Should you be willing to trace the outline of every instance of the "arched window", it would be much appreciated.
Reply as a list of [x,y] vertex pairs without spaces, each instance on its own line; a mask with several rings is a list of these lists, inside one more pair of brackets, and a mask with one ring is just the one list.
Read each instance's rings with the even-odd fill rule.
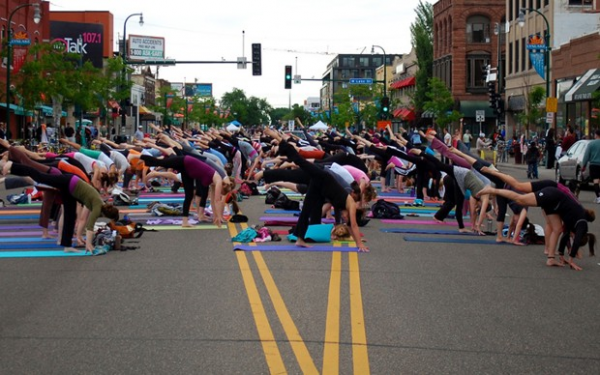
[[466,80],[467,78],[467,91],[470,92],[480,89],[485,88],[486,86],[485,78],[484,73],[488,64],[490,64],[490,55],[486,53],[481,52],[479,53],[474,53],[467,55],[466,63],[467,67],[466,71],[467,75]]
[[467,40],[468,43],[490,43],[490,20],[486,16],[472,16],[467,19],[467,24],[466,28]]

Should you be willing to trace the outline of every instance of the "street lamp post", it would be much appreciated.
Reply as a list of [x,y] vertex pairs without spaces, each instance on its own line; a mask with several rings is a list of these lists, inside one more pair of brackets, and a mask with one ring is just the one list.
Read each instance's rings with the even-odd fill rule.
[[550,53],[551,49],[550,42],[550,26],[547,18],[542,12],[537,9],[531,8],[521,8],[519,11],[519,15],[517,20],[520,27],[523,27],[525,24],[525,13],[526,11],[538,13],[542,17],[545,22],[546,28],[546,33],[544,38],[545,46],[545,50],[544,52],[545,56],[544,61],[545,69],[546,91],[546,98],[550,97]]
[[386,53],[384,49],[380,46],[376,45],[372,45],[372,48],[371,53],[374,53],[374,51],[376,47],[382,50],[383,54],[383,61],[384,77],[384,81],[383,96],[386,97],[387,95],[387,78],[386,59]]
[[[126,72],[127,62],[128,58],[127,54],[126,35],[126,29],[127,23],[130,18],[135,16],[139,16],[139,23],[142,27],[144,23],[143,16],[143,12],[131,14],[125,19],[123,29],[122,52],[123,63],[122,80],[122,91],[126,90],[125,89],[125,81],[127,77]],[[126,125],[126,113],[124,108],[126,103],[125,97],[121,99],[121,111],[122,109],[121,118],[121,128],[118,135],[122,135],[122,130]]]
[[34,7],[33,21],[37,24],[41,21],[41,11],[39,3],[28,3],[17,6],[10,14],[8,21],[8,39],[7,50],[6,83],[6,124],[7,132],[10,132],[10,87],[10,83],[12,64],[12,19],[15,13],[19,10],[23,8],[31,6]]

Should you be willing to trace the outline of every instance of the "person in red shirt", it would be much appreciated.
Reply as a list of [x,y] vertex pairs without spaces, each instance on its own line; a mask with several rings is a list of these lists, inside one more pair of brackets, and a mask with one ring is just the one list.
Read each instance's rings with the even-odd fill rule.
[[562,151],[563,153],[567,152],[570,147],[576,142],[576,138],[573,129],[571,125],[568,125],[567,128],[566,133],[562,141],[561,145]]

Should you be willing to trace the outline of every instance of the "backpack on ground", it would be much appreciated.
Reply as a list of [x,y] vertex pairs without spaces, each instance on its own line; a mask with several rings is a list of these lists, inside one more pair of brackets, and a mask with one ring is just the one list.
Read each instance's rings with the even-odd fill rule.
[[265,198],[265,204],[274,204],[277,199],[282,193],[277,187],[273,186],[267,192]]
[[300,203],[301,202],[290,199],[285,193],[281,192],[280,193],[280,194],[273,204],[275,208],[278,208],[291,211],[295,211],[300,210]]
[[399,206],[391,202],[386,201],[383,199],[379,199],[372,205],[371,210],[373,218],[386,219],[402,219],[404,215],[401,215],[401,211]]
[[132,238],[140,238],[145,231],[157,231],[154,229],[150,229],[144,228],[142,224],[127,220],[122,221],[118,221],[116,222],[112,221],[108,223],[109,228],[116,231],[123,239]]
[[239,188],[240,193],[241,193],[246,196],[259,195],[257,184],[253,182],[243,182],[240,186],[240,190]]
[[114,189],[112,195],[113,200],[113,204],[116,206],[122,206],[137,205],[138,203],[138,198],[131,197],[131,196],[117,189]]

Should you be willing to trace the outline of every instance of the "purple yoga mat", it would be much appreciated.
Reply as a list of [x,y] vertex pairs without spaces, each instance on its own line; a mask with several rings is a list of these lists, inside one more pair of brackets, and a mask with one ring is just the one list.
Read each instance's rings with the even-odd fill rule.
[[[298,217],[277,216],[271,217],[269,216],[259,217],[259,221],[268,222],[283,222],[294,223],[298,221]],[[322,219],[322,223],[333,223],[336,221],[333,219]]]
[[457,226],[457,223],[452,221],[445,222],[443,223],[439,223],[433,220],[419,220],[389,219],[382,219],[381,221],[382,223],[391,224],[396,224],[419,225],[432,225],[453,226]]

